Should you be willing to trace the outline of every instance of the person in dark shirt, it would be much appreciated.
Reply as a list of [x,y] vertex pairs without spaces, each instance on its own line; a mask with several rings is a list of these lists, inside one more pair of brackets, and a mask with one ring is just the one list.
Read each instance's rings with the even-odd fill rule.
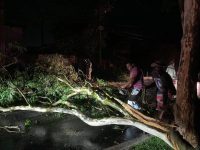
[[168,105],[171,99],[172,99],[172,95],[174,95],[176,94],[176,90],[173,83],[171,76],[165,71],[163,65],[158,61],[157,61],[151,64],[152,69],[153,67],[152,76],[157,88],[157,93],[156,97],[157,105],[156,109],[159,113],[159,119],[162,119],[163,117],[163,115],[166,111],[169,105]]

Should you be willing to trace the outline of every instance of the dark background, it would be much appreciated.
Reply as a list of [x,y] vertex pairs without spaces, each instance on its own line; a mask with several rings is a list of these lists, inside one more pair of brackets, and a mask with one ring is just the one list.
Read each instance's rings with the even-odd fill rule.
[[82,57],[89,58],[96,64],[98,64],[105,60],[117,65],[124,65],[125,62],[129,60],[139,64],[146,71],[154,60],[161,60],[167,64],[173,57],[178,65],[178,63],[180,52],[180,42],[182,33],[178,1],[170,0],[87,0],[6,0],[4,1],[5,17],[5,24],[9,26],[15,26],[23,28],[23,36],[22,43],[27,47],[29,52],[34,53],[58,53],[73,54]]

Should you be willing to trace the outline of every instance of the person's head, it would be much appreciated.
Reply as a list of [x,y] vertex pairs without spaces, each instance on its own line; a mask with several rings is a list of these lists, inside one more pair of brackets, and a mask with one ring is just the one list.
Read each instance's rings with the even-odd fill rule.
[[163,70],[163,64],[159,61],[155,61],[155,62],[151,64],[151,66],[153,69],[153,71],[160,72],[164,71]]
[[169,63],[169,65],[174,65],[175,64],[175,60],[173,59],[171,59]]
[[135,65],[132,63],[128,63],[127,62],[126,67],[129,71],[133,68],[134,68]]

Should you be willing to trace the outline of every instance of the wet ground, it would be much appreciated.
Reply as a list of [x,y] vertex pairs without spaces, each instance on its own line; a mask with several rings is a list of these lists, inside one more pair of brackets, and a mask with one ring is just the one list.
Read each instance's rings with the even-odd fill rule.
[[21,129],[27,132],[18,134],[5,132],[4,130],[0,130],[0,150],[62,150],[74,149],[83,150],[90,150],[103,149],[107,148],[124,143],[131,140],[137,139],[145,134],[138,129],[134,127],[123,126],[113,125],[97,127],[92,127],[86,124],[76,117],[71,115],[48,114],[44,114],[29,112],[15,112],[8,114],[0,114],[1,125],[20,125]]

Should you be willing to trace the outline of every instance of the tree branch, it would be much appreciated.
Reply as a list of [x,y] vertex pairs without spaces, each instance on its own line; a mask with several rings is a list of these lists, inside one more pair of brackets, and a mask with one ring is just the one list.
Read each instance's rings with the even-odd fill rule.
[[86,116],[77,110],[72,110],[61,108],[45,108],[39,107],[21,106],[18,106],[14,107],[4,108],[0,107],[0,111],[5,112],[20,110],[27,111],[33,111],[40,112],[44,113],[49,112],[63,113],[77,116],[79,118],[84,122],[91,126],[100,126],[116,124],[119,125],[125,125],[134,126],[148,133],[158,137],[165,141],[169,146],[173,147],[171,142],[169,141],[167,136],[165,133],[158,131],[156,130],[158,129],[154,129],[142,123],[128,119],[113,117],[100,119],[93,119]]
[[17,126],[2,126],[4,127],[0,126],[0,128],[5,130],[10,133],[19,133],[20,132],[20,128]]

